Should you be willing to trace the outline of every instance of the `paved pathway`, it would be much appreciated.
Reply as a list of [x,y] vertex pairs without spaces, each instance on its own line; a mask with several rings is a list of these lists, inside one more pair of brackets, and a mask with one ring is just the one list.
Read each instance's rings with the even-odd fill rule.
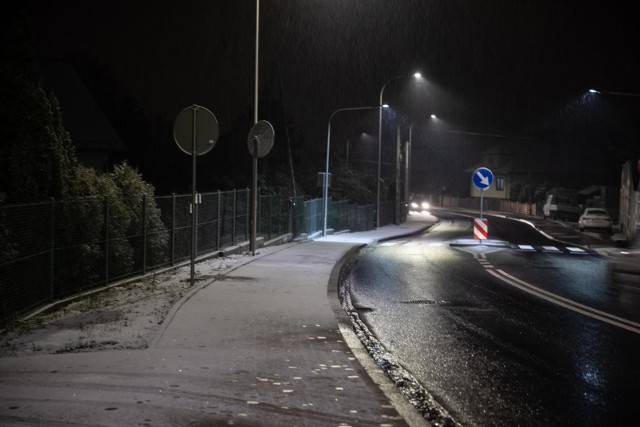
[[390,226],[368,232],[334,235],[312,241],[282,245],[282,250],[254,259],[225,275],[198,286],[174,309],[148,349],[141,350],[41,355],[0,359],[0,424],[87,425],[115,426],[130,425],[166,426],[171,425],[213,426],[222,425],[259,426],[333,426],[359,425],[382,426],[426,425],[424,420],[373,363],[355,335],[337,299],[337,277],[342,264],[359,246],[386,238],[417,232],[429,224],[422,222],[411,222],[400,226]]

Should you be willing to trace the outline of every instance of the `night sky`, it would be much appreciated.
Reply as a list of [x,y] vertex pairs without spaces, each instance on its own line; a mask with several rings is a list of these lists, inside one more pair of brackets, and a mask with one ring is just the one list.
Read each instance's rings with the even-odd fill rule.
[[[640,28],[631,9],[608,2],[580,2],[540,0],[433,0],[260,0],[260,119],[272,121],[276,134],[275,146],[284,147],[288,136],[300,174],[323,169],[328,116],[338,108],[376,106],[382,86],[395,77],[421,72],[425,80],[417,83],[410,78],[395,79],[386,86],[384,101],[392,106],[387,121],[403,125],[403,139],[412,123],[415,127],[416,154],[435,155],[436,146],[426,147],[424,127],[427,115],[435,112],[449,130],[514,137],[513,144],[528,144],[522,137],[541,132],[564,132],[578,122],[582,127],[593,120],[585,104],[585,93],[589,88],[628,93],[640,93],[638,44]],[[192,104],[203,105],[215,114],[220,124],[220,144],[236,144],[236,152],[227,148],[224,155],[248,156],[244,140],[253,122],[255,0],[185,1],[69,1],[59,2],[30,1],[38,34],[38,55],[43,59],[93,63],[107,70],[122,91],[136,101],[146,118],[172,123],[179,111]],[[336,146],[361,133],[377,134],[377,112],[342,113],[334,119]],[[458,145],[461,166],[493,141],[468,138]],[[615,145],[617,141],[584,140],[585,132],[565,137],[568,146]],[[610,99],[616,115],[637,111],[640,97],[623,101]],[[614,172],[619,168],[619,157],[601,167]],[[626,132],[628,138],[637,141],[638,126]],[[392,125],[385,136],[390,140],[396,136]]]

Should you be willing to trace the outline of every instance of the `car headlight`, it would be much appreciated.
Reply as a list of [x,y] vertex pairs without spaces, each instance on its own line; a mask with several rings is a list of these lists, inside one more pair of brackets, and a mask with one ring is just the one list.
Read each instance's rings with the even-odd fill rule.
[[419,206],[416,202],[412,202],[411,205],[412,208],[418,208]]

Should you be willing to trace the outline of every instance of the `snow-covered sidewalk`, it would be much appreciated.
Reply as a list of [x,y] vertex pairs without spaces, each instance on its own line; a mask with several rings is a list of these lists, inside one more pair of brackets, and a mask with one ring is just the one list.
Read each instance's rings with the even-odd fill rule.
[[[56,306],[54,310],[32,316],[16,324],[12,330],[0,335],[0,357],[17,356],[38,353],[55,353],[147,348],[173,306],[188,293],[195,289],[190,284],[190,264],[138,279],[75,297],[66,304]],[[280,250],[283,246],[271,246],[258,249],[255,256],[249,253],[236,254],[208,259],[196,264],[196,278],[204,278],[210,282],[213,277],[224,275],[241,265],[251,261],[257,256],[262,256]],[[200,281],[196,280],[196,288]]]

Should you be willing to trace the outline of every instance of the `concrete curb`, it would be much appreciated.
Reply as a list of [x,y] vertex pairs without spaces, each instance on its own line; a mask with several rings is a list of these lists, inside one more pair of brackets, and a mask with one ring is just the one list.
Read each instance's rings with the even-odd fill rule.
[[[425,419],[419,412],[405,397],[396,385],[375,362],[371,355],[365,347],[354,331],[354,325],[342,306],[339,298],[341,281],[344,274],[357,257],[359,252],[368,245],[360,244],[351,248],[332,270],[327,285],[327,297],[334,313],[341,333],[345,341],[360,364],[373,382],[384,394],[410,427],[424,427],[429,425]],[[416,234],[422,231],[410,234]]]
[[[342,335],[353,354],[374,383],[384,394],[410,427],[420,427],[429,426],[429,424],[416,407],[409,402],[397,386],[376,363],[374,359],[355,332],[355,326],[342,305],[340,300],[341,288],[341,281],[346,271],[357,258],[360,251],[365,248],[368,244],[356,244],[338,261],[332,270],[327,285],[327,296]],[[400,234],[376,240],[375,243],[382,242],[416,235],[425,231],[435,224],[426,226]]]

